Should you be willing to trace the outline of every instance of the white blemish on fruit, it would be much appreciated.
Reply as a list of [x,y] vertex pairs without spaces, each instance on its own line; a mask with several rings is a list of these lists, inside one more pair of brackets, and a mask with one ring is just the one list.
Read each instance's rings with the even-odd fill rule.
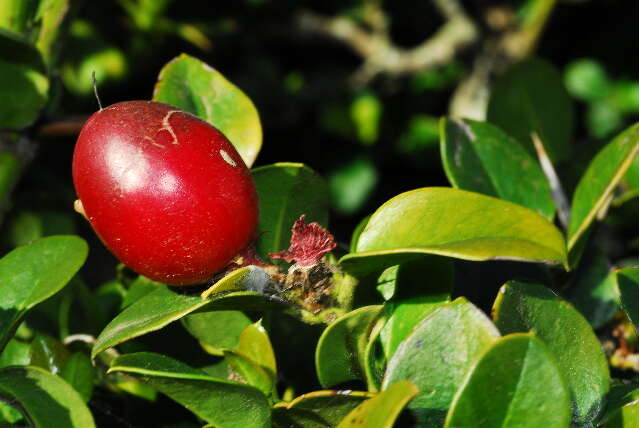
[[168,193],[172,193],[176,191],[178,187],[178,181],[176,177],[170,173],[166,172],[160,178],[159,183],[159,187],[163,192]]
[[144,136],[143,139],[146,140],[150,141],[150,144],[156,147],[164,149],[165,147],[165,146],[161,144],[156,142],[155,140],[148,136]]
[[163,119],[162,122],[162,128],[160,128],[160,131],[165,130],[170,133],[171,137],[172,135],[172,140],[171,144],[175,145],[179,144],[177,137],[169,121],[171,116],[176,113],[177,113],[181,112],[177,110],[170,110]]
[[151,167],[143,152],[140,148],[125,143],[118,140],[115,140],[107,146],[105,153],[107,166],[111,176],[123,192],[129,192],[137,190],[143,186],[146,182],[147,177],[151,170]]
[[230,156],[225,150],[221,149],[220,148],[219,152],[222,158],[230,165],[236,168],[237,164]]

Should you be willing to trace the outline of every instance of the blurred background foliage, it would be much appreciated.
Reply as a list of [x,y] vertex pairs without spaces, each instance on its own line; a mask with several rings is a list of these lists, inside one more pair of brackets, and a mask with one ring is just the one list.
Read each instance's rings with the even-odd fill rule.
[[[590,158],[610,137],[639,117],[639,57],[631,51],[639,42],[636,26],[639,4],[631,0],[466,0],[445,0],[398,2],[375,0],[326,1],[258,0],[215,2],[200,0],[121,0],[105,2],[71,1],[59,20],[47,23],[43,8],[55,8],[64,1],[4,0],[0,2],[0,29],[36,44],[43,53],[47,73],[40,68],[30,72],[28,82],[36,87],[32,104],[44,106],[37,119],[27,116],[14,118],[21,125],[1,133],[0,191],[4,195],[18,182],[5,206],[2,239],[3,251],[50,233],[80,233],[95,241],[83,220],[70,210],[75,197],[69,174],[74,141],[83,120],[97,108],[90,76],[94,70],[103,104],[135,99],[149,99],[160,67],[184,51],[217,68],[252,98],[260,113],[264,130],[264,146],[255,166],[281,161],[305,162],[328,179],[333,199],[331,229],[344,244],[359,221],[389,198],[405,190],[426,186],[447,185],[439,155],[439,118],[449,113],[483,119],[491,87],[509,67],[530,56],[540,57],[555,66],[576,107],[576,131],[572,140],[572,153],[556,165],[569,192]],[[88,280],[112,277],[114,261],[103,248],[103,257],[89,257]],[[1,62],[0,87],[19,84],[7,62]],[[0,62],[19,51],[15,46],[2,47]],[[631,203],[619,216],[631,216],[634,211]]]

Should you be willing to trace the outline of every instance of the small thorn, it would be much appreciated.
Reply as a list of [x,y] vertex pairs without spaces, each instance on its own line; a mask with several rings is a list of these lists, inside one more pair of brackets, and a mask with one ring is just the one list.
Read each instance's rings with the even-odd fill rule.
[[101,102],[98,94],[97,85],[96,74],[94,69],[92,72],[92,75],[93,87],[94,93],[98,103],[99,109],[101,111],[103,110]]

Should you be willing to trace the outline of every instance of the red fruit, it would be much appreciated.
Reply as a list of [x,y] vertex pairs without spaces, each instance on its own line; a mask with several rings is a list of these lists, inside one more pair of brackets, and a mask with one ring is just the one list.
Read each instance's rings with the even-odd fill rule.
[[130,101],[115,104],[93,114],[83,126],[76,145],[73,160],[73,181],[85,215],[102,241],[121,261],[137,272],[154,280],[173,285],[186,285],[206,282],[249,244],[256,231],[258,212],[257,194],[250,174],[240,156],[224,135],[211,125],[189,114],[164,104],[147,101]]

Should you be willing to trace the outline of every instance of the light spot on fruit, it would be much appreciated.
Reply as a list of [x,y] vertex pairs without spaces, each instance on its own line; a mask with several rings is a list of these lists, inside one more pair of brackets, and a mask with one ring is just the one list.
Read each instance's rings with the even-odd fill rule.
[[168,193],[172,193],[176,191],[178,187],[178,181],[174,175],[167,172],[162,175],[159,181],[159,187],[161,191]]
[[123,192],[129,192],[134,191],[144,186],[148,175],[151,169],[148,161],[140,149],[128,144],[115,140],[106,149],[106,164],[110,174],[115,182],[119,184],[120,188]]
[[177,137],[170,123],[170,118],[173,114],[181,112],[178,110],[170,110],[165,116],[162,121],[162,127],[159,131],[164,130],[168,132],[172,137],[171,145],[172,144],[176,145],[179,144]]
[[222,158],[230,165],[236,168],[237,164],[230,156],[225,150],[221,149],[220,148],[219,152]]
[[74,210],[80,214],[84,217],[87,218],[87,216],[82,203],[80,199],[78,199],[74,201]]

